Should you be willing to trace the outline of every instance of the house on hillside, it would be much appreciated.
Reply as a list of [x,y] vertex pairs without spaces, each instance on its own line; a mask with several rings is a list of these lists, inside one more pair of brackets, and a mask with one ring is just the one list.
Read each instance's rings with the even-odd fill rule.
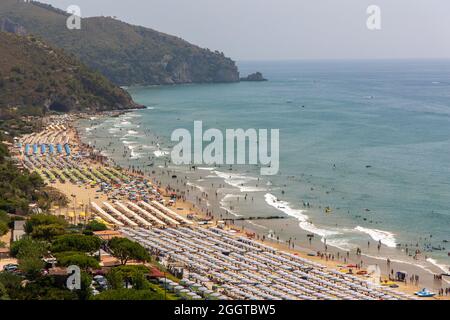
[[18,241],[26,234],[25,229],[25,225],[26,221],[14,221],[14,227],[11,234],[11,238],[12,242]]

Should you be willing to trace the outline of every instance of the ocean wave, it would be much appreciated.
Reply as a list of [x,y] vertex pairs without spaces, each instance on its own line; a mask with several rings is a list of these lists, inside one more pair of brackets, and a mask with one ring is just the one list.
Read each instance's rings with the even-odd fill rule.
[[441,270],[446,274],[450,272],[450,266],[438,263],[437,260],[436,260],[432,258],[429,258],[425,260],[435,266]]
[[265,229],[263,230],[268,230],[269,228],[265,226],[261,225],[249,220],[246,221],[246,222],[258,228]]
[[369,235],[373,240],[377,241],[381,241],[381,243],[391,248],[395,248],[397,245],[396,241],[395,236],[394,234],[387,231],[365,228],[358,226],[355,229],[355,230]]
[[[389,256],[390,261],[393,262],[400,264],[404,264],[412,266],[417,267],[431,274],[435,274],[433,271],[418,262],[411,262],[404,260],[397,259],[391,258]],[[385,261],[389,258],[388,257],[380,256],[376,256],[364,253],[361,255],[369,258],[378,260]]]
[[108,131],[110,134],[118,133],[120,130],[117,128],[109,128]]
[[342,234],[341,233],[337,231],[320,228],[316,226],[310,222],[306,221],[304,221],[299,223],[300,228],[304,230],[313,234],[320,235],[318,236],[322,237],[322,242],[325,238],[327,240],[327,244],[330,244],[329,239],[330,241],[329,236],[330,237]]
[[205,192],[205,188],[199,185],[189,182],[186,185],[196,188],[200,191],[203,192]]
[[130,159],[133,159],[134,160],[142,158],[145,154],[143,153],[139,153],[134,150],[137,147],[135,146],[129,146],[130,151],[131,149],[130,155]]
[[218,171],[213,171],[217,176],[223,179],[225,183],[234,187],[238,188],[241,192],[245,193],[254,192],[261,192],[268,191],[266,190],[268,189],[255,186],[248,186],[244,185],[247,184],[253,181],[253,182],[258,181],[258,179],[254,177],[247,176],[242,174],[226,173]]
[[224,210],[228,213],[236,217],[242,217],[242,215],[228,208],[227,207],[228,203],[227,203],[230,199],[239,197],[239,195],[229,194],[227,194],[221,199],[220,204],[220,208]]
[[114,127],[119,128],[127,127],[128,126],[132,125],[131,122],[130,122],[126,120],[123,120],[119,123],[114,124]]
[[275,208],[283,212],[292,217],[296,217],[299,221],[303,222],[307,222],[309,218],[308,216],[304,214],[304,210],[296,209],[291,208],[289,203],[285,201],[281,201],[276,197],[269,193],[265,195],[265,199],[266,203]]
[[97,128],[101,127],[102,124],[97,124],[99,125],[95,125],[90,127],[85,127],[85,131],[89,133],[90,132],[97,129]]
[[358,246],[354,244],[351,243],[348,239],[340,238],[327,238],[327,245],[337,248],[343,251],[351,251],[357,248]]
[[160,158],[166,156],[170,154],[171,153],[167,151],[157,150],[153,152],[154,156],[158,158]]
[[332,236],[340,235],[341,233],[337,231],[319,228],[313,224],[309,221],[309,217],[304,213],[306,211],[299,209],[295,209],[291,207],[289,202],[279,200],[273,195],[269,193],[265,195],[265,200],[267,204],[286,214],[299,220],[299,227],[304,230],[311,233],[321,236],[322,240]]

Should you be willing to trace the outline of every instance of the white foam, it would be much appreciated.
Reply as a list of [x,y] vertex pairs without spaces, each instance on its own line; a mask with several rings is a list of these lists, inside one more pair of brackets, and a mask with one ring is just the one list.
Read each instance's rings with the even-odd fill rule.
[[128,144],[128,148],[129,150],[133,150],[137,148],[139,146],[136,144]]
[[327,238],[327,245],[337,248],[343,251],[350,251],[356,249],[358,246],[349,242],[348,239],[338,238]]
[[322,241],[327,238],[327,243],[330,244],[329,239],[329,237],[333,236],[338,235],[341,233],[337,231],[336,231],[319,228],[310,222],[307,221],[301,222],[300,221],[299,225],[302,229],[308,232],[318,235],[322,237]]
[[450,273],[450,266],[446,265],[440,264],[434,259],[433,258],[429,258],[425,260],[432,264],[441,270],[445,273],[447,274]]
[[116,133],[120,131],[118,128],[109,128],[108,131],[111,135],[112,134]]
[[291,208],[289,203],[287,202],[278,200],[275,196],[269,193],[265,194],[265,199],[266,203],[275,208],[285,213],[290,216],[297,218],[299,221],[303,222],[307,222],[309,218],[308,216],[304,214],[304,210],[296,209]]
[[187,185],[193,187],[197,188],[199,191],[204,192],[205,192],[205,188],[199,185],[189,182],[188,181]]
[[332,230],[323,229],[319,228],[313,224],[309,221],[309,217],[304,212],[304,210],[291,208],[289,202],[279,200],[273,195],[268,192],[265,196],[266,203],[280,211],[290,216],[295,218],[300,221],[299,225],[301,229],[306,231],[320,236],[324,239],[333,236],[341,234],[340,232]]
[[[421,269],[431,274],[434,274],[434,272],[429,269],[425,266],[421,264],[417,263],[410,262],[403,260],[389,258],[391,262],[393,262],[401,264],[405,264],[420,268]],[[387,259],[387,257],[377,256],[366,254],[363,253],[362,256],[378,260],[386,261]]]
[[199,167],[196,169],[201,170],[209,171],[213,171],[217,168],[211,167]]
[[220,204],[220,208],[224,210],[230,214],[236,217],[241,217],[243,216],[235,212],[228,208],[227,207],[227,203],[230,199],[239,197],[239,195],[229,194],[227,194],[221,199]]
[[355,229],[355,230],[369,235],[373,240],[377,241],[381,241],[381,243],[391,248],[395,248],[397,245],[396,241],[395,236],[394,234],[387,231],[365,228],[358,226]]
[[168,151],[156,150],[153,154],[158,158],[166,156],[170,154]]
[[101,124],[97,124],[99,125],[95,125],[90,127],[86,127],[85,130],[85,131],[89,133],[90,132],[97,129],[97,128],[101,127]]
[[122,121],[118,124],[117,125],[121,127],[131,125],[131,122],[127,121],[128,120],[124,120]]
[[268,230],[268,228],[267,227],[256,223],[250,220],[247,220],[246,222],[258,228],[265,229],[263,230]]
[[127,134],[130,135],[138,135],[139,133],[139,132],[132,130],[128,130]]
[[130,151],[131,149],[130,156],[131,156],[130,159],[134,159],[133,160],[142,158],[142,156],[145,156],[143,155],[145,154],[136,152],[133,150],[137,147],[135,146],[129,146]]
[[228,173],[226,173],[218,171],[213,171],[217,176],[223,179],[224,179],[225,183],[234,187],[238,188],[241,192],[245,193],[254,192],[260,192],[267,191],[267,189],[258,187],[256,186],[248,186],[244,185],[247,184],[253,181],[253,182],[258,181],[258,179],[254,177],[247,176],[242,174]]

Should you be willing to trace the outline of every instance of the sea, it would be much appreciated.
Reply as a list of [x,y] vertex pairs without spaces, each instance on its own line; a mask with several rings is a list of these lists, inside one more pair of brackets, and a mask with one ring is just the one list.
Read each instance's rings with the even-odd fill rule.
[[[257,217],[246,222],[253,230],[279,241],[297,241],[304,246],[311,235],[318,243],[352,252],[360,247],[367,256],[401,261],[448,273],[450,264],[450,128],[450,60],[307,60],[303,61],[243,61],[238,63],[242,76],[259,71],[270,81],[223,84],[196,84],[126,88],[137,102],[148,107],[115,118],[86,120],[82,137],[124,166],[135,166],[146,170],[168,168],[190,178],[188,185],[202,192],[211,192],[207,205],[213,208],[213,197],[217,203],[216,213],[224,217]],[[202,121],[204,129],[280,129],[280,172],[274,176],[261,176],[259,167],[254,165],[228,166],[199,166],[194,174],[192,166],[175,166],[170,161],[170,153],[175,143],[170,140],[173,130],[183,128],[193,132],[194,121]],[[287,219],[261,219],[281,216]]]

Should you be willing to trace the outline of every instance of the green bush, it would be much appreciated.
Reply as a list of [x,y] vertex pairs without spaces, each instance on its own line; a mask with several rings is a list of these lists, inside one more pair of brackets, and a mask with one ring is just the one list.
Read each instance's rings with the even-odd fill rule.
[[68,234],[57,237],[54,241],[52,245],[52,252],[75,251],[85,252],[88,253],[92,253],[99,250],[102,243],[101,239],[95,236],[91,236],[78,234]]
[[8,232],[9,228],[7,224],[8,223],[6,223],[2,221],[0,221],[0,236],[2,236],[6,234]]
[[30,256],[36,256],[41,257],[45,255],[48,251],[49,244],[47,242],[33,239],[27,236],[26,236],[21,239],[12,243],[10,250],[12,256],[21,259],[19,258]]
[[104,224],[96,220],[92,220],[94,221],[90,221],[86,226],[86,230],[89,230],[94,232],[99,231],[103,231],[107,230],[107,226]]
[[69,267],[67,266],[74,265],[81,267],[79,268],[86,270],[90,268],[95,269],[99,269],[99,262],[94,258],[83,253],[77,252],[63,252],[55,254],[57,259],[60,266]]
[[64,234],[67,226],[67,222],[62,218],[51,215],[41,214],[32,215],[26,223],[25,228],[26,233],[30,235],[34,238],[40,239],[51,240],[55,237],[59,236]]
[[152,260],[147,250],[143,246],[136,242],[134,242],[126,238],[114,238],[109,241],[108,246],[110,250],[112,255],[120,260],[122,265],[124,265],[130,260],[135,260],[143,262]]

